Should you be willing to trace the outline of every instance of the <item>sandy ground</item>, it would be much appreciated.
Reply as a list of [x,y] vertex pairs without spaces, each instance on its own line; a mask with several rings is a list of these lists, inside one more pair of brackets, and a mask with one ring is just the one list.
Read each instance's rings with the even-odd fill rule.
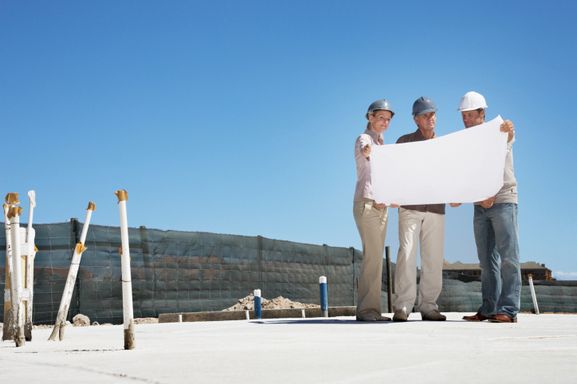
[[404,323],[360,323],[349,317],[322,319],[279,319],[259,321],[235,321],[151,324],[137,324],[135,333],[136,349],[128,351],[123,350],[123,326],[106,325],[85,327],[67,327],[64,342],[49,342],[50,327],[34,329],[33,340],[19,349],[10,341],[0,342],[0,383],[22,382],[39,383],[353,383],[477,383],[493,381],[501,383],[574,383],[577,376],[577,315],[545,314],[538,315],[520,314],[518,324],[469,323],[460,320],[463,313],[448,313],[448,322],[419,322],[419,314],[413,314],[414,320]]

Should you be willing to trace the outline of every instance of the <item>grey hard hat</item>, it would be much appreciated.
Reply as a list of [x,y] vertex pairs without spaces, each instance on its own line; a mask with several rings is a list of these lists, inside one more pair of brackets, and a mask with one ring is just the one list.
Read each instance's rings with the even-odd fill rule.
[[426,97],[421,97],[415,101],[412,108],[412,114],[413,116],[417,116],[426,113],[432,112],[436,112],[437,110],[436,106],[432,100]]
[[394,116],[394,112],[391,107],[391,103],[387,100],[385,99],[381,99],[375,101],[371,103],[366,114],[366,118],[368,119],[368,115],[371,114],[376,111],[381,110],[385,110],[390,112],[391,113],[391,117]]

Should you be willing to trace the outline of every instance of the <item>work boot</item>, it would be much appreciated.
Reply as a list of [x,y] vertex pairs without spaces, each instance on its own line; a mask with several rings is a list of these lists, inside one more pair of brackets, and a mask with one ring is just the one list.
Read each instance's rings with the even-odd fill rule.
[[425,313],[421,313],[422,319],[424,321],[444,321],[446,320],[446,316],[442,314],[437,310],[435,310]]
[[398,310],[394,312],[393,321],[396,322],[405,322],[408,320],[408,316],[405,310]]
[[371,322],[377,322],[390,321],[391,319],[381,314],[376,312],[371,311],[369,312],[362,313],[356,315],[356,321]]

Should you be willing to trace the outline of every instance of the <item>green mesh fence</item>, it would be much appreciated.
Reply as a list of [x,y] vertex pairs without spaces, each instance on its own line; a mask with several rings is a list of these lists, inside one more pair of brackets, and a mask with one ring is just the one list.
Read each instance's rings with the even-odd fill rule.
[[[257,288],[261,289],[264,297],[284,296],[292,300],[317,304],[319,300],[318,276],[325,275],[330,283],[330,305],[355,305],[356,280],[362,255],[359,251],[349,248],[307,244],[256,237],[194,232],[164,231],[141,227],[129,229],[134,312],[134,317],[156,317],[160,313],[218,310],[228,307]],[[122,323],[122,292],[119,248],[121,244],[119,227],[91,225],[88,234],[69,313],[69,319],[78,312],[87,315],[92,321]],[[81,236],[82,224],[74,220],[68,223],[34,225],[38,250],[35,261],[34,304],[34,323],[52,323],[56,317],[75,245]],[[3,230],[0,239],[0,266],[4,272],[5,253],[5,239]],[[1,272],[0,289],[4,288],[4,273]]]
[[[574,282],[541,282],[537,281],[534,285],[538,305],[540,312],[574,313],[577,312],[577,287]],[[480,306],[482,302],[481,291],[481,283],[477,281],[471,282],[463,282],[456,280],[445,279],[443,282],[443,290],[438,300],[438,304],[441,309],[445,311],[465,312],[476,311]],[[530,313],[533,309],[533,304],[529,285],[523,285],[521,291],[521,311]]]
[[[256,237],[195,232],[165,231],[142,227],[129,229],[134,312],[134,317],[155,317],[162,313],[220,310],[230,306],[259,287],[266,298],[281,296],[305,303],[319,303],[318,277],[323,275],[327,276],[329,287],[329,305],[335,306],[356,304],[357,279],[363,254],[356,249],[307,244]],[[121,244],[119,227],[91,225],[87,235],[86,250],[83,254],[68,318],[82,312],[94,321],[122,323],[122,292],[119,248]],[[53,323],[56,317],[75,245],[81,236],[82,224],[74,219],[67,223],[35,224],[37,252],[35,263],[34,294],[34,323]],[[438,303],[442,311],[476,311],[481,302],[480,283],[446,279]],[[537,281],[535,287],[541,312],[577,312],[577,286],[560,282],[542,286]],[[4,291],[5,233],[0,230],[0,289]],[[528,286],[522,286],[522,311],[529,311],[533,308]],[[382,310],[387,312],[386,274],[383,270]]]

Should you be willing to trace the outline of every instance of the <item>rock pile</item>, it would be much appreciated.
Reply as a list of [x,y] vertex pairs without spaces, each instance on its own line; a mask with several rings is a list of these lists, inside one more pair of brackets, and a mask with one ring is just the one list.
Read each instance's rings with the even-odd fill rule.
[[[265,297],[261,298],[261,303],[262,309],[285,309],[296,308],[300,309],[305,308],[317,308],[320,306],[316,304],[311,304],[296,302],[286,298],[279,296],[268,301]],[[253,293],[247,296],[238,300],[238,302],[232,306],[223,310],[224,311],[241,311],[248,310],[252,311],[254,308],[254,298]]]
[[90,326],[90,320],[88,316],[82,314],[78,314],[73,317],[73,325],[76,326]]

